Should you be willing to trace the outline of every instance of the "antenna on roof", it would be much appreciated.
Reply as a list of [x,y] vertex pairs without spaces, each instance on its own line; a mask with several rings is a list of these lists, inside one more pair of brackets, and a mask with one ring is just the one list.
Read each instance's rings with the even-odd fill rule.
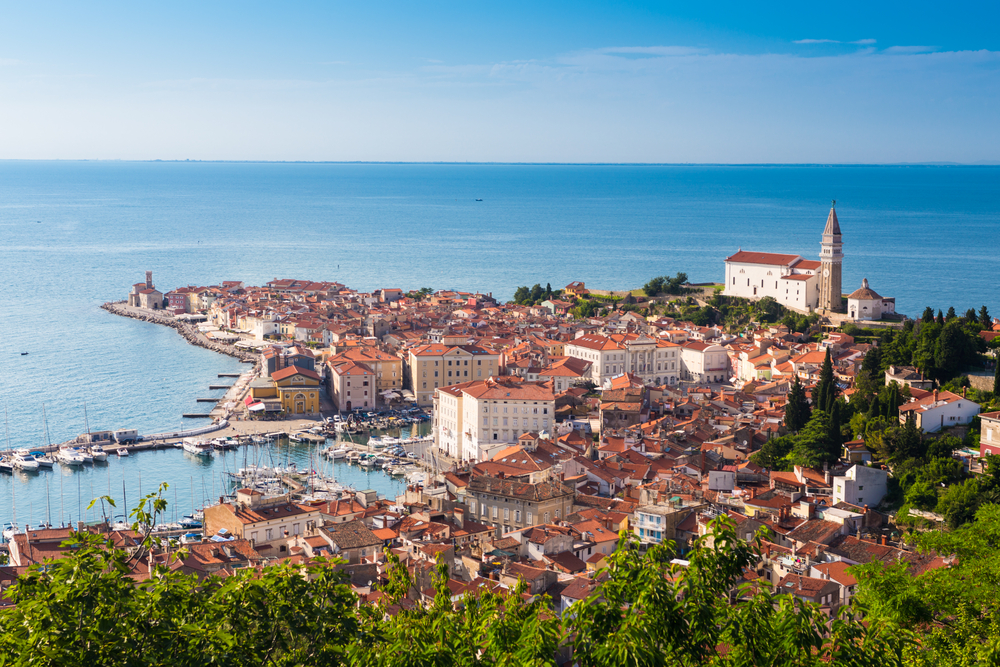
[[835,208],[836,202],[836,201],[834,198],[832,201],[831,208]]

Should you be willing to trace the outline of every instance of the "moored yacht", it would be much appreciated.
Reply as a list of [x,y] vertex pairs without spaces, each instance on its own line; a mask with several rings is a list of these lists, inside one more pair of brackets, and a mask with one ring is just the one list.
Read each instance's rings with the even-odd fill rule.
[[59,461],[60,465],[75,466],[82,466],[84,463],[84,457],[77,452],[77,450],[70,448],[61,448],[56,453],[56,459]]
[[104,449],[99,445],[94,445],[89,448],[88,451],[93,460],[97,462],[105,462],[108,456]]
[[49,469],[53,469],[54,460],[52,456],[39,451],[30,452],[38,463],[40,468]]
[[27,449],[17,449],[13,455],[12,460],[13,465],[18,468],[25,471],[37,471],[40,467],[38,462],[34,458]]
[[185,452],[198,456],[210,456],[212,452],[212,446],[210,443],[194,438],[185,438],[183,442],[183,448]]

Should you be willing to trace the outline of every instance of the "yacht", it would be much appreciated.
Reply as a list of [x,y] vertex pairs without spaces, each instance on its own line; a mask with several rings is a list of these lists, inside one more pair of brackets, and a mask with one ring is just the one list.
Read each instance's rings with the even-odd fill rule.
[[24,532],[14,523],[5,523],[3,529],[2,535],[4,541],[8,543],[12,541],[15,535]]
[[84,463],[84,457],[78,453],[75,449],[69,448],[62,448],[57,451],[55,456],[61,465],[74,466],[82,466]]
[[118,457],[127,457],[129,456],[129,452],[127,448],[123,447],[116,449],[116,453]]
[[38,462],[34,458],[28,451],[27,449],[17,449],[12,458],[13,465],[18,468],[25,471],[37,471],[40,467]]
[[326,454],[328,458],[335,460],[344,459],[348,454],[348,450],[342,446],[338,448],[330,448],[326,450]]
[[53,469],[54,459],[52,456],[39,451],[31,452],[31,454],[38,463],[40,468],[49,469]]
[[107,460],[108,456],[102,447],[98,445],[89,447],[88,451],[93,460],[97,462],[104,462]]
[[194,515],[186,515],[177,522],[181,527],[186,529],[197,528],[201,528],[203,524],[201,521],[195,518]]
[[7,457],[0,457],[0,472],[4,472],[9,473],[13,472],[13,465],[11,460]]
[[86,448],[74,448],[74,450],[77,454],[83,458],[84,463],[91,464],[94,462],[94,458]]
[[185,452],[198,456],[210,456],[212,452],[212,445],[204,441],[192,438],[185,438],[183,444],[183,448]]

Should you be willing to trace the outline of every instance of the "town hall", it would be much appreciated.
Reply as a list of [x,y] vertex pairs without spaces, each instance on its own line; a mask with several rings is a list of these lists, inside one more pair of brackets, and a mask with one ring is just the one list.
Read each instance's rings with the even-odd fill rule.
[[841,287],[842,265],[842,238],[834,200],[822,235],[820,261],[806,259],[799,255],[744,251],[740,250],[725,260],[725,286],[724,295],[741,297],[755,300],[770,296],[787,308],[803,313],[822,312],[843,312],[843,296]]

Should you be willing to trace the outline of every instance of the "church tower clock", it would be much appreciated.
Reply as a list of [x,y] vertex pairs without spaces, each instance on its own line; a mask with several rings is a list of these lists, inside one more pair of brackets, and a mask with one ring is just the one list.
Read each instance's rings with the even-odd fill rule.
[[820,259],[821,263],[821,272],[819,284],[819,293],[818,308],[840,313],[843,309],[843,302],[841,284],[843,255],[842,250],[842,237],[837,216],[835,210],[836,201],[834,200],[822,235]]

